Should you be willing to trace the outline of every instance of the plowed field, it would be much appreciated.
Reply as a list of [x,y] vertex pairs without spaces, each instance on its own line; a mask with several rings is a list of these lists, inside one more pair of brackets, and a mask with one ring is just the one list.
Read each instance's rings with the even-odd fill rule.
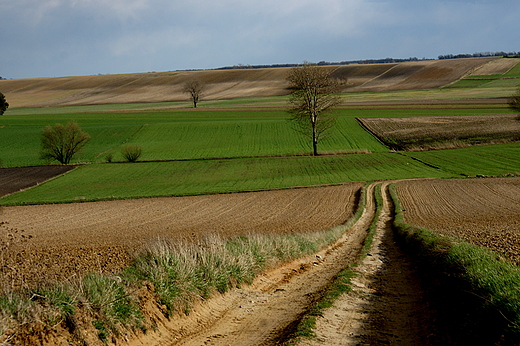
[[518,217],[520,213],[520,177],[513,178],[450,180],[429,180],[400,182],[397,187],[402,206],[404,210],[405,222],[415,225],[425,227],[440,233],[463,239],[471,243],[500,252],[509,260],[520,265],[520,221]]
[[66,165],[56,165],[54,166],[17,167],[9,168],[0,168],[0,197],[12,193],[28,188],[67,172],[74,168],[76,166]]
[[88,271],[101,272],[112,272],[127,266],[131,260],[129,253],[137,251],[145,244],[159,238],[187,238],[195,242],[209,233],[217,233],[226,238],[252,232],[273,233],[273,234],[322,230],[343,223],[350,218],[357,204],[358,192],[363,182],[336,186],[221,195],[163,198],[85,203],[12,207],[3,207],[1,216],[4,223],[0,227],[0,245],[3,251],[0,268],[3,279],[14,280],[16,285],[65,278]]
[[500,114],[496,115],[441,116],[423,117],[425,116],[394,118],[372,118],[358,119],[366,128],[388,146],[398,150],[422,150],[466,146],[474,144],[506,142],[519,140],[520,136],[520,123],[513,114]]

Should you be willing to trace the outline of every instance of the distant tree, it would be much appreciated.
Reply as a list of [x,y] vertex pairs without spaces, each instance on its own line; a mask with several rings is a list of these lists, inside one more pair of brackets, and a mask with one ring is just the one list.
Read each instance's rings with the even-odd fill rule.
[[121,153],[125,159],[129,162],[135,162],[138,160],[142,153],[142,151],[141,147],[131,144],[127,144],[129,145],[125,145],[121,150]]
[[4,94],[0,93],[0,115],[3,115],[5,111],[6,111],[9,106],[9,104],[6,100]]
[[61,124],[57,124],[53,126],[47,126],[42,130],[41,141],[41,157],[44,159],[54,159],[63,164],[68,164],[76,153],[85,146],[85,145],[91,138],[88,134],[82,131],[79,125],[76,122],[72,121],[65,126]]
[[325,138],[329,130],[335,124],[335,119],[330,112],[341,102],[341,98],[337,93],[341,84],[338,80],[332,77],[330,70],[306,62],[303,66],[293,67],[289,72],[286,78],[290,85],[290,89],[293,91],[289,98],[290,108],[288,111],[291,115],[290,120],[294,122],[298,131],[312,139],[313,155],[318,155],[318,144],[321,139]]
[[200,80],[195,79],[187,82],[184,85],[183,91],[189,94],[191,99],[193,103],[193,107],[196,108],[201,96],[205,86]]
[[520,86],[515,93],[511,96],[510,97],[508,101],[509,108],[513,110],[515,112],[519,113],[517,117],[518,120],[520,120]]

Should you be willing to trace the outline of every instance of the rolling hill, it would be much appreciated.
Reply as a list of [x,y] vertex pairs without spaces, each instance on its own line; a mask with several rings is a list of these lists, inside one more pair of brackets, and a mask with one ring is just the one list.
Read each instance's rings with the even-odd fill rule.
[[[103,75],[5,80],[0,80],[0,92],[5,94],[11,108],[24,107],[41,107],[149,102],[179,101],[188,99],[182,91],[183,84],[190,79],[199,79],[207,85],[204,95],[204,100],[229,99],[239,97],[268,96],[276,96],[288,94],[285,79],[288,68],[268,68],[256,69],[245,69],[188,71],[157,72],[115,75]],[[437,88],[453,83],[465,76],[477,73],[481,69],[486,74],[501,73],[510,63],[496,63],[500,60],[517,61],[519,59],[505,59],[493,57],[443,60],[434,60],[381,64],[366,64],[322,67],[332,70],[335,77],[348,80],[344,92],[381,91]]]

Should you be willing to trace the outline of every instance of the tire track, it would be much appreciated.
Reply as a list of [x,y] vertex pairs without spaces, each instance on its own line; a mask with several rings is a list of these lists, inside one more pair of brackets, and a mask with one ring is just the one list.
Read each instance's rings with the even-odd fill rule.
[[435,333],[429,307],[425,299],[425,295],[411,261],[401,253],[393,238],[391,226],[393,218],[393,207],[388,190],[389,181],[377,187],[382,189],[383,203],[372,245],[367,255],[356,268],[358,275],[352,281],[352,291],[339,298],[331,308],[325,310],[323,315],[317,319],[314,339],[301,341],[298,346],[311,346],[326,345],[330,346],[367,344],[368,345],[396,344],[401,345],[433,345],[432,339]]

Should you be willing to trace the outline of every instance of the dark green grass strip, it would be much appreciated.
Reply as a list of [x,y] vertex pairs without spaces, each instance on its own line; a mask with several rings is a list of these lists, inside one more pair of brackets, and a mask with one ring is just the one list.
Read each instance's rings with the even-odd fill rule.
[[12,205],[87,201],[164,196],[178,196],[278,189],[302,186],[334,184],[356,181],[366,181],[423,177],[453,177],[457,175],[427,166],[417,161],[401,155],[388,153],[362,154],[336,156],[257,158],[155,162],[96,164],[84,165],[59,178],[40,185],[34,188],[18,193],[0,199],[0,205]]
[[443,335],[445,344],[516,345],[520,344],[520,268],[503,260],[494,252],[459,240],[439,235],[430,230],[413,226],[405,223],[395,187],[391,185],[390,191],[395,207],[396,214],[394,224],[399,239],[404,249],[415,257],[428,289],[429,294],[435,303],[440,324],[438,334]]

